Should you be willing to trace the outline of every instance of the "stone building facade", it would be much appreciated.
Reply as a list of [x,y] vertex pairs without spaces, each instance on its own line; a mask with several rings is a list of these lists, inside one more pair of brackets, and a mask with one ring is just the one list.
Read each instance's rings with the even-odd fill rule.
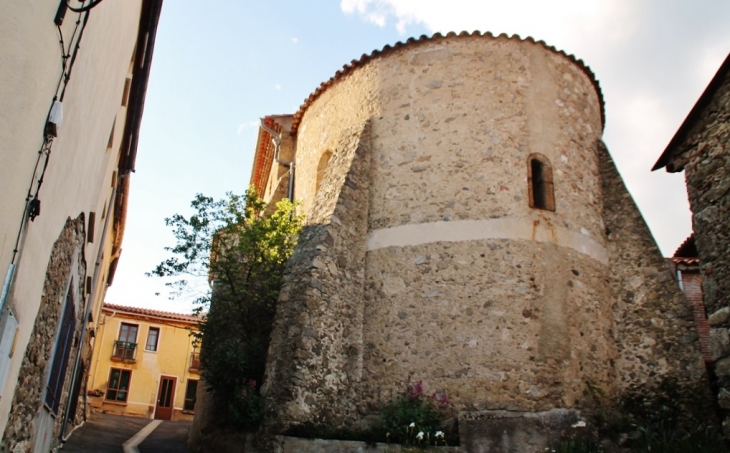
[[0,39],[5,44],[0,50],[0,188],[0,270],[3,282],[0,304],[0,452],[45,452],[58,449],[66,435],[85,419],[85,384],[93,349],[95,329],[106,288],[111,284],[121,251],[131,172],[135,169],[136,150],[161,0],[132,0],[85,3],[42,0],[31,2],[9,2],[0,7]]
[[[464,424],[489,411],[530,412],[590,408],[589,386],[618,397],[629,388],[650,387],[669,377],[691,387],[706,377],[689,307],[602,142],[604,115],[602,94],[593,73],[581,61],[535,40],[476,33],[414,38],[353,61],[315,91],[292,117],[279,121],[272,116],[261,130],[251,182],[267,200],[288,192],[288,172],[293,171],[293,195],[307,215],[307,225],[288,264],[276,314],[263,391],[267,398],[268,428],[276,433],[301,424],[359,427],[402,387],[398,385],[408,377],[424,381],[429,391],[447,394],[454,410],[464,414]],[[267,145],[279,133],[279,146]]]
[[669,172],[684,172],[692,216],[693,232],[699,257],[702,288],[711,326],[710,337],[719,341],[714,371],[718,379],[720,404],[725,412],[724,430],[726,437],[730,438],[730,340],[727,340],[730,326],[730,228],[730,128],[730,53],[672,139],[653,169],[665,168]]

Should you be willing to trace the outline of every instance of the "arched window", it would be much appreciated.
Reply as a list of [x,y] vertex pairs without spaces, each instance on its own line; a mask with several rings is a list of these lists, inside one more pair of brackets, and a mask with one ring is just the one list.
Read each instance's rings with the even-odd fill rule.
[[316,182],[316,192],[318,192],[326,170],[328,166],[330,160],[332,156],[332,151],[325,151],[322,155],[319,161],[317,169]]
[[528,182],[529,204],[532,208],[555,211],[555,204],[552,165],[551,167],[549,160],[544,155],[535,153],[528,157]]

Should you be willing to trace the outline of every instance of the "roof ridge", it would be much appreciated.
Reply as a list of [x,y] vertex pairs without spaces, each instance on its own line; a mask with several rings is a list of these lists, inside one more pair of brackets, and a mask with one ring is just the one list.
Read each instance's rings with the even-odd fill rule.
[[106,308],[114,310],[125,310],[133,313],[142,314],[153,315],[175,319],[176,318],[184,318],[187,320],[195,321],[201,319],[192,314],[185,314],[160,310],[138,307],[121,305],[104,302],[103,307],[101,308]]
[[476,30],[472,32],[463,31],[458,33],[452,31],[443,36],[439,31],[430,36],[424,34],[417,38],[411,37],[404,42],[399,41],[392,45],[386,44],[381,50],[375,49],[369,54],[363,54],[358,61],[353,59],[350,63],[346,64],[329,79],[318,86],[305,100],[293,117],[290,133],[295,135],[305,112],[314,101],[327,89],[337,81],[359,67],[364,65],[376,58],[380,58],[396,50],[408,46],[438,40],[465,37],[484,37],[494,39],[515,39],[521,42],[528,42],[540,45],[548,50],[565,57],[576,65],[586,74],[593,84],[599,99],[602,128],[605,127],[605,105],[600,85],[594,73],[581,59],[549,45],[542,40],[536,40],[530,36],[523,38],[517,34],[509,35],[503,32],[497,36],[488,31],[483,33]]

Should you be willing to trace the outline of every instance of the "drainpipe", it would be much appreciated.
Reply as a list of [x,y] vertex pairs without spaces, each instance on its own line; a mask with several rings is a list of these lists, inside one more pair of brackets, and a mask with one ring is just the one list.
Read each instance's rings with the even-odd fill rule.
[[[109,316],[104,316],[104,321],[98,324],[105,327],[101,329],[101,336],[98,342],[100,346],[103,345],[103,341],[106,329],[106,325],[108,321],[113,318],[117,314],[117,310],[112,310],[112,314]],[[93,375],[90,371],[90,375],[93,376],[92,381],[92,386],[91,384],[92,390],[95,386],[95,380],[98,369],[99,363],[101,358],[101,354],[97,354],[97,360],[94,367],[94,371]],[[95,348],[97,342],[95,339]]]
[[683,285],[682,274],[681,270],[679,269],[678,268],[676,272],[677,274],[677,279],[680,289],[680,290],[684,291]]
[[[92,278],[91,287],[92,291],[88,296],[83,319],[78,351],[77,350],[70,389],[71,393],[76,383],[77,374],[81,359],[81,353],[85,339],[88,322],[89,312],[94,302],[95,290],[99,277],[106,237],[108,232],[110,220],[113,216],[111,212],[107,212],[107,217],[106,217],[99,244],[93,277]],[[71,406],[72,398],[69,398],[66,405],[66,409],[64,414],[61,432],[61,441],[65,442],[68,438],[65,434]],[[113,206],[117,190],[118,184],[113,189],[107,206]],[[121,178],[129,176],[126,175]]]
[[11,263],[9,266],[5,281],[2,289],[2,293],[0,295],[0,316],[2,316],[6,305],[6,301],[10,286],[14,275],[15,269],[15,264]]
[[288,199],[293,203],[293,187],[294,177],[295,161],[287,162],[279,159],[279,150],[281,139],[281,135],[265,125],[264,118],[260,118],[260,127],[265,131],[272,135],[272,141],[275,147],[274,160],[278,163],[288,167],[289,171]]

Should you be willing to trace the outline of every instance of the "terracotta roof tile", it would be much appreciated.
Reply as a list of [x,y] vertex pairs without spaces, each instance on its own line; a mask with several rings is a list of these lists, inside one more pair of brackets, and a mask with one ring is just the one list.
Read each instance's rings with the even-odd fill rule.
[[199,322],[201,319],[195,316],[149,309],[137,307],[117,305],[115,304],[104,303],[102,308],[108,310],[123,311],[135,314],[163,318],[180,321],[193,322]]
[[694,234],[691,234],[677,249],[673,254],[673,258],[698,258],[698,253],[694,237]]
[[490,32],[482,33],[478,31],[471,32],[463,31],[457,35],[455,32],[450,32],[445,36],[440,33],[436,33],[431,36],[423,35],[418,38],[410,38],[404,43],[399,41],[392,46],[387,45],[381,50],[374,50],[369,54],[363,54],[359,60],[353,60],[348,64],[344,65],[342,69],[337,71],[333,77],[323,83],[307,98],[294,115],[290,134],[295,135],[305,112],[316,99],[333,84],[353,71],[357,68],[366,64],[373,59],[385,56],[395,50],[408,46],[416,45],[432,41],[464,37],[482,37],[490,39],[506,39],[530,42],[540,45],[546,49],[565,57],[578,66],[588,77],[595,87],[601,106],[601,118],[602,126],[605,126],[605,107],[602,93],[599,83],[591,70],[582,60],[548,45],[543,40],[537,41],[531,37],[522,38],[516,34],[510,36],[504,33],[496,37]]
[[697,258],[688,258],[678,257],[674,257],[670,259],[676,264],[692,265],[699,264],[700,260]]

